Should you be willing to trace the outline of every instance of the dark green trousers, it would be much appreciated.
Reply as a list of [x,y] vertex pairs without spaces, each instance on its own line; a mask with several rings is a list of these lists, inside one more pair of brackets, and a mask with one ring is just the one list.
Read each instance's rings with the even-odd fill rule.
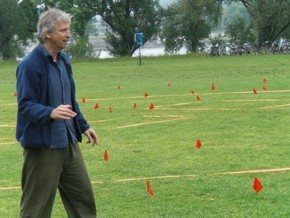
[[64,206],[69,217],[76,218],[87,218],[96,217],[96,209],[94,196],[92,187],[82,155],[78,144],[72,144],[64,149],[50,149],[24,148],[24,161],[22,173],[22,193],[20,213],[19,217],[42,218],[50,218],[56,193],[58,188]]

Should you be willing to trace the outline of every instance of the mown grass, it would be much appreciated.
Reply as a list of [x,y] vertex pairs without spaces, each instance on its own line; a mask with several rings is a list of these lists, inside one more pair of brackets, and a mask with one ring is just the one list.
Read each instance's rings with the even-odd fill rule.
[[[137,58],[125,58],[91,61],[77,61],[73,63],[74,75],[77,88],[77,97],[83,113],[100,137],[100,146],[92,147],[83,142],[81,146],[92,182],[97,202],[99,217],[290,217],[290,175],[288,171],[258,173],[226,174],[221,173],[251,170],[285,168],[289,167],[290,140],[289,87],[290,55],[277,55],[209,58],[195,55],[143,58],[143,65],[139,67]],[[17,62],[0,62],[0,103],[1,107],[0,120],[0,164],[1,172],[0,187],[19,187],[21,178],[22,150],[14,139],[15,129],[16,99],[13,95],[15,91],[15,70]],[[17,217],[21,193],[20,189],[0,190],[0,217]],[[53,212],[53,217],[67,217],[58,195]],[[252,187],[254,177],[258,177],[264,187],[260,193],[256,194]],[[154,199],[149,196],[146,190],[146,180],[150,180],[154,193]],[[109,161],[105,163],[103,156],[105,149],[109,154]],[[201,148],[197,149],[195,145],[197,138],[203,142]],[[267,91],[263,91],[263,77],[267,79]],[[211,90],[212,83],[216,83],[216,91]],[[80,102],[83,97],[88,98],[86,103]],[[156,107],[149,111],[150,102]],[[98,110],[93,108],[96,103],[100,106]],[[133,109],[133,103],[137,103],[137,109]],[[145,92],[149,94],[148,98],[143,97]],[[195,100],[198,94],[202,101]],[[253,89],[258,91],[257,95],[253,94]],[[114,112],[109,112],[110,106]],[[190,91],[195,90],[194,96]]]

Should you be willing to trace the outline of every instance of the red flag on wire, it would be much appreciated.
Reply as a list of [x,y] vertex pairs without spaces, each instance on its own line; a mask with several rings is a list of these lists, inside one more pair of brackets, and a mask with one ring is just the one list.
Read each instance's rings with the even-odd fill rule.
[[268,79],[264,78],[262,79],[263,83],[266,83],[268,81],[266,80]]
[[121,87],[120,86],[119,84],[117,88],[119,91]]
[[15,90],[14,95],[15,96],[17,96],[17,92]]
[[135,102],[133,105],[134,110],[135,109],[137,108],[137,104]]
[[148,93],[146,92],[144,95],[145,98],[148,97]]
[[104,160],[107,161],[108,161],[108,152],[109,151],[105,150],[104,155]]
[[99,108],[99,104],[97,102],[94,107],[95,110]]
[[113,111],[112,107],[110,107],[109,110],[110,113],[114,112]]
[[261,191],[263,187],[261,183],[258,178],[255,177],[254,180],[252,188],[253,186],[253,188],[256,192],[257,193]]
[[217,90],[216,89],[215,83],[212,83],[212,85],[211,90],[213,91]]
[[196,148],[200,149],[198,148],[200,148],[202,144],[201,145],[201,140],[199,138],[196,142]]
[[153,110],[154,108],[154,106],[152,102],[149,107],[150,110]]
[[253,92],[256,96],[257,94],[257,90],[255,89],[253,89]]
[[171,82],[168,82],[167,86],[170,87],[171,86]]
[[82,100],[83,103],[86,103],[87,100],[86,97],[83,97]]
[[194,94],[194,90],[189,91],[193,94]]
[[147,181],[147,191],[149,195],[150,195],[153,199],[154,195],[150,182],[151,181]]
[[199,95],[197,95],[196,98],[196,100],[201,101],[201,99]]

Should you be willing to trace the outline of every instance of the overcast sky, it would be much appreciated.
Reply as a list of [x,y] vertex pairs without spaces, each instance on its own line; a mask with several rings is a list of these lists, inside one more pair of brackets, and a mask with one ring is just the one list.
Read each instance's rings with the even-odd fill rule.
[[161,6],[166,7],[172,3],[178,0],[161,0],[159,1]]

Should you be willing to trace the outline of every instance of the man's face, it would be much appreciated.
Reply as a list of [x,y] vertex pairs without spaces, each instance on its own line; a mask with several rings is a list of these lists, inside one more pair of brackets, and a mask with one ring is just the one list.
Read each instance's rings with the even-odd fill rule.
[[71,37],[70,29],[70,25],[68,23],[64,22],[59,22],[56,24],[56,28],[54,32],[52,33],[47,34],[47,40],[49,40],[51,45],[57,50],[60,51],[65,48],[66,48]]

